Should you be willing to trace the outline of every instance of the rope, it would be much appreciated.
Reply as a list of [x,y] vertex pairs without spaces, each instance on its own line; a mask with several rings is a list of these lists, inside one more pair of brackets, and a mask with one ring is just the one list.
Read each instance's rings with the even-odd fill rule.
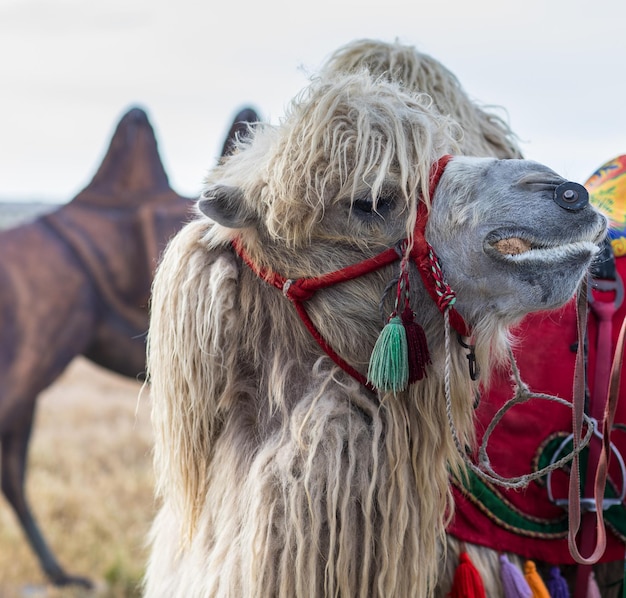
[[521,379],[512,351],[508,348],[510,357],[513,376],[515,380],[515,395],[504,404],[492,419],[484,435],[479,448],[478,465],[473,463],[462,446],[452,413],[452,406],[450,376],[451,366],[449,307],[444,313],[445,353],[444,386],[446,401],[446,413],[455,446],[467,467],[482,479],[508,489],[517,489],[525,487],[531,482],[540,478],[572,461],[589,443],[594,432],[594,420],[587,415],[583,413],[583,419],[587,427],[586,434],[577,447],[565,456],[537,471],[519,476],[506,478],[495,472],[491,466],[487,451],[489,439],[494,429],[508,411],[514,406],[534,398],[554,401],[571,409],[575,407],[569,402],[559,397],[542,393],[533,394]]

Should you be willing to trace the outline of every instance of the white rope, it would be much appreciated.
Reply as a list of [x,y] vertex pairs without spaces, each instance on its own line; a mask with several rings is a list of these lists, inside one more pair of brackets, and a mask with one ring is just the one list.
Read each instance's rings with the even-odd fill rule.
[[446,402],[446,412],[450,429],[458,452],[469,469],[484,480],[508,489],[517,489],[525,487],[531,482],[540,478],[572,461],[589,443],[594,432],[596,422],[585,413],[583,416],[587,429],[585,436],[574,450],[558,460],[534,472],[515,477],[506,478],[493,471],[487,451],[487,447],[491,434],[508,410],[514,406],[535,398],[553,401],[572,409],[574,404],[559,397],[542,393],[532,393],[522,380],[512,352],[509,346],[509,353],[512,371],[515,382],[514,395],[498,411],[492,419],[483,437],[478,454],[478,465],[473,463],[461,443],[452,413],[451,384],[450,379],[451,359],[449,308],[444,312],[445,352],[444,383]]

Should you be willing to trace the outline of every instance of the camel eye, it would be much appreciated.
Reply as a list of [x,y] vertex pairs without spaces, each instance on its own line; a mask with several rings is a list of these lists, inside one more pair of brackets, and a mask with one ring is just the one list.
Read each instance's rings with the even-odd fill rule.
[[362,198],[355,199],[352,205],[352,209],[364,216],[379,215],[377,216],[383,217],[387,216],[393,209],[395,204],[395,196],[393,193],[384,191],[378,196],[375,206],[372,198],[369,194]]
[[352,207],[355,210],[364,214],[370,214],[374,211],[373,208],[373,203],[372,198],[368,196],[367,198],[357,199],[353,202]]

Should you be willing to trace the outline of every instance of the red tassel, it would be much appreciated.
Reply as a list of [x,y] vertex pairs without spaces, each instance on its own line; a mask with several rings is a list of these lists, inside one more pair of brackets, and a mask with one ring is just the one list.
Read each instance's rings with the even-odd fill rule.
[[425,377],[426,373],[426,366],[431,363],[426,337],[422,326],[414,320],[414,314],[409,305],[407,304],[402,312],[401,317],[406,333],[407,338],[409,365],[409,384],[413,383]]
[[486,598],[485,590],[482,580],[478,571],[472,562],[467,552],[463,551],[459,557],[459,564],[456,569],[453,582],[452,587],[448,595],[451,598]]

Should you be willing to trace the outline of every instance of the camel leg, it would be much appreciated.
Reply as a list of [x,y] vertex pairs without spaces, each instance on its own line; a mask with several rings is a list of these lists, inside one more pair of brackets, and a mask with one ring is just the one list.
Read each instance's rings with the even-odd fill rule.
[[53,584],[60,585],[76,584],[85,587],[92,587],[92,583],[87,578],[75,577],[66,574],[48,546],[31,511],[26,499],[24,486],[28,445],[32,427],[34,404],[17,425],[3,435],[1,439],[1,487],[3,493],[14,510],[32,548],[36,554],[44,571]]

